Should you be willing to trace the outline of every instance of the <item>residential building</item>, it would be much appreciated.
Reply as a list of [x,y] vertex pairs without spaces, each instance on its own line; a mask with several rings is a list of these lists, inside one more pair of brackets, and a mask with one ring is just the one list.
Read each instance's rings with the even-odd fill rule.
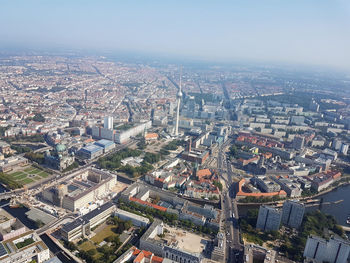
[[341,263],[346,263],[349,256],[350,250],[350,245],[349,241],[343,239],[338,237],[331,237],[328,241],[320,237],[316,236],[309,236],[305,247],[304,252],[305,262],[313,262],[320,263],[324,262]]
[[268,206],[262,205],[260,207],[257,221],[256,228],[265,231],[269,231],[278,230],[280,226],[281,220],[281,212],[277,209]]
[[342,144],[340,149],[340,153],[344,154],[342,155],[347,155],[349,147],[349,144],[343,143]]
[[282,219],[281,217],[282,224],[286,225],[290,227],[298,229],[301,225],[303,220],[305,209],[304,205],[295,201],[289,200],[288,200],[284,202],[282,212]]
[[302,136],[295,136],[293,140],[293,148],[297,150],[300,150],[304,148],[304,144],[305,138]]

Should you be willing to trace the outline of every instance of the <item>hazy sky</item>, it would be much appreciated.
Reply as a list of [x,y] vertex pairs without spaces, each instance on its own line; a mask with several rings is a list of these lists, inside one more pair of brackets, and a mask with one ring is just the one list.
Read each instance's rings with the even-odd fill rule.
[[130,0],[119,1],[55,0],[34,1],[0,0],[0,46],[26,46],[43,47],[60,46],[70,48],[81,48],[85,49],[147,52],[179,56],[185,56],[209,59],[233,61],[237,59],[284,62],[293,62],[340,67],[350,70],[350,0],[235,0],[227,1],[213,0],[209,1],[201,0],[163,0],[159,1],[147,0],[134,1]]

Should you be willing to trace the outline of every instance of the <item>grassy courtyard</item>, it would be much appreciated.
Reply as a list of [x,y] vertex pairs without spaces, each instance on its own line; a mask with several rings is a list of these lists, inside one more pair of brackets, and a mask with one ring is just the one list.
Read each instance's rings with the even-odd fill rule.
[[48,173],[40,169],[36,168],[32,166],[29,166],[24,169],[20,171],[12,172],[6,174],[10,179],[15,181],[23,185],[29,184],[44,178],[48,177],[49,175]]
[[101,230],[97,232],[95,236],[91,238],[92,241],[98,244],[103,241],[104,241],[104,239],[108,237],[112,237],[113,238],[118,236],[115,232],[111,231],[113,230],[111,229],[116,227],[113,225],[105,225]]

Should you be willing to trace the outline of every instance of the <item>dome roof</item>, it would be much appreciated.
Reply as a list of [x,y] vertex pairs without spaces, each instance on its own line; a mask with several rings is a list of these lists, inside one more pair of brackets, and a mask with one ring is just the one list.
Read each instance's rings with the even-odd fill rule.
[[57,144],[56,147],[56,151],[58,152],[62,152],[66,150],[66,146],[62,144]]

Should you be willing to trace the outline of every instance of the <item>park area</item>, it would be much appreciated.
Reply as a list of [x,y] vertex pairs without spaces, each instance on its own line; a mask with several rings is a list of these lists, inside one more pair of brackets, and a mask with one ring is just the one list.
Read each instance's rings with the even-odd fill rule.
[[15,181],[20,184],[24,185],[29,184],[47,177],[50,175],[48,173],[40,169],[36,168],[32,166],[28,166],[24,169],[15,171],[15,172],[6,173],[6,176],[10,178],[11,180]]

